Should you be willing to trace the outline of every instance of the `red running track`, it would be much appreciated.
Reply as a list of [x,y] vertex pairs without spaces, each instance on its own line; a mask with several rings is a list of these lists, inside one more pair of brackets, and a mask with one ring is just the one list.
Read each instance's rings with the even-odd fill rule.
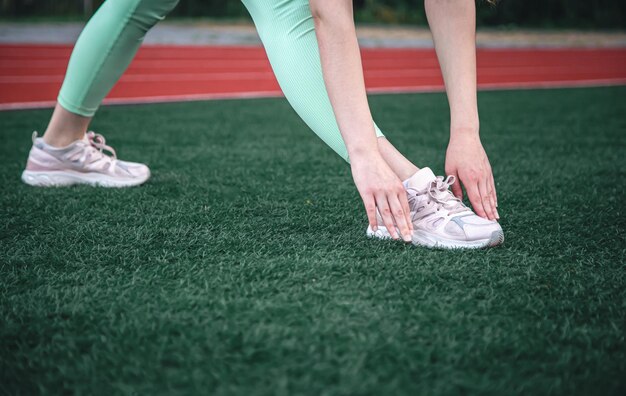
[[[207,99],[277,96],[281,93],[263,49],[258,47],[144,46],[122,78],[109,95],[105,103],[139,103]],[[479,49],[478,54],[478,81],[480,89],[588,86],[626,84],[626,48],[609,49]],[[0,45],[0,110],[9,109],[47,107],[52,106],[61,85],[72,46],[58,45]],[[376,49],[363,49],[363,60],[367,88],[371,92],[412,92],[435,91],[443,89],[443,83],[434,51],[430,49]]]

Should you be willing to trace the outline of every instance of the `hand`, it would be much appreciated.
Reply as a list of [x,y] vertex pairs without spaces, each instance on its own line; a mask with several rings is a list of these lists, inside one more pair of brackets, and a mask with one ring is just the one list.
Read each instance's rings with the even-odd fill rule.
[[410,242],[413,229],[406,191],[400,180],[380,155],[376,154],[360,158],[351,157],[351,168],[354,181],[362,199],[366,210],[369,223],[372,229],[376,232],[377,226],[376,208],[380,214],[386,227],[393,239],[400,239],[396,227],[400,230],[402,239],[406,242]]
[[454,175],[460,182],[452,185],[452,192],[459,199],[463,199],[462,183],[474,210],[479,216],[492,220],[499,220],[499,215],[497,209],[498,204],[494,180],[491,167],[486,153],[480,141],[478,133],[459,133],[451,135],[446,154],[445,172],[449,175]]

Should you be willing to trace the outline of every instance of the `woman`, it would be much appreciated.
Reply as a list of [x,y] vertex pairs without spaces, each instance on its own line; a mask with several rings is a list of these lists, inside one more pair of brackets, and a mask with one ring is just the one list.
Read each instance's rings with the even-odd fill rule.
[[[453,180],[428,180],[428,189],[414,181],[425,179],[426,167],[420,171],[391,145],[372,121],[362,85],[362,76],[352,20],[344,19],[351,11],[349,2],[313,2],[324,56],[326,81],[333,100],[334,111],[328,96],[322,73],[314,23],[308,1],[243,0],[254,20],[281,88],[294,109],[317,135],[347,161],[350,154],[353,177],[366,206],[370,225],[368,232],[372,236],[387,237],[430,246],[455,247],[483,247],[500,243],[501,230],[492,211],[488,212],[482,207],[476,211],[491,220],[482,220],[448,193],[447,187]],[[22,178],[27,184],[44,186],[82,183],[96,185],[121,187],[141,184],[149,178],[150,172],[146,165],[117,160],[114,151],[106,145],[103,136],[85,132],[100,103],[130,63],[148,30],[165,17],[178,0],[107,0],[89,22],[76,43],[52,118],[42,138],[33,137],[33,146]],[[359,112],[356,118],[346,117],[346,98],[337,94],[343,89],[332,59],[347,63],[351,81],[350,90],[360,95],[354,105]],[[443,209],[460,229],[446,225],[445,235],[438,235],[440,224],[421,224],[432,214],[421,209],[423,200],[429,208]],[[322,8],[334,9],[339,5],[344,12],[331,24]],[[340,36],[331,37],[327,26],[336,26],[338,22],[346,27]],[[349,43],[350,57],[337,53],[336,42]],[[103,153],[105,149],[111,151],[112,157]],[[340,130],[334,115],[340,120]]]
[[[407,188],[414,229],[412,242],[429,246],[454,247],[470,247],[495,246],[503,241],[502,229],[494,220],[499,219],[495,184],[489,161],[480,141],[476,89],[475,4],[473,0],[425,0],[426,12],[444,79],[450,107],[451,121],[450,138],[446,158],[447,179],[436,178],[427,167],[419,171],[407,161],[384,161],[376,144],[372,119],[368,106],[354,24],[351,0],[310,0],[328,93],[333,106],[338,124],[349,151],[354,180],[364,202],[370,223],[367,233],[371,236],[397,238],[397,233],[389,217],[389,212],[399,215],[401,210],[397,204],[380,194],[380,186],[397,186],[397,178],[406,179],[403,184]],[[461,203],[463,193],[459,184],[453,184],[457,177],[463,183],[473,207],[482,218],[477,216]],[[377,227],[381,219],[376,213],[377,206],[385,227]],[[448,192],[448,186],[452,187],[454,194]]]

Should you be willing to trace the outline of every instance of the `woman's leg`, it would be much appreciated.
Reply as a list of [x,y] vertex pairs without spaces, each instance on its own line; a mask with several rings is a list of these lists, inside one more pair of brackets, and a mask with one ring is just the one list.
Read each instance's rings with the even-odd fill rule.
[[408,179],[420,169],[403,155],[383,136],[378,138],[378,148],[382,156],[385,161],[400,180],[404,181]]
[[[316,35],[308,0],[292,0],[279,2],[272,0],[242,0],[252,16],[278,81],[286,97],[294,109],[310,128],[328,145],[343,158],[348,161],[347,151],[339,130],[325,86],[323,78]],[[394,172],[404,181],[419,169],[395,149],[384,137],[380,129],[376,126],[380,152]]]
[[65,109],[57,102],[51,118],[43,137],[45,142],[50,145],[56,147],[63,147],[68,145],[74,141],[82,139],[85,134],[93,117],[87,117],[75,114]]
[[178,0],[107,0],[91,19],[79,37],[71,57],[65,79],[58,98],[58,102],[43,138],[33,135],[33,143],[22,178],[25,183],[35,186],[64,186],[78,184],[111,187],[129,187],[144,183],[150,176],[150,170],[145,164],[117,160],[114,150],[105,144],[104,137],[91,133],[86,134],[89,123],[101,102],[129,65],[148,30],[165,16],[176,4]]
[[82,32],[75,46],[69,63],[64,82],[58,97],[58,103],[44,136],[45,143],[55,146],[64,146],[83,137],[93,116],[102,101],[129,65],[142,42],[147,31],[170,12],[179,0],[106,0],[90,20]]

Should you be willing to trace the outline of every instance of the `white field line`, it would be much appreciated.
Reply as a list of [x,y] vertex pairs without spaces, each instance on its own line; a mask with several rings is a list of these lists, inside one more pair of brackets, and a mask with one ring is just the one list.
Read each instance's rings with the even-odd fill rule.
[[[153,96],[125,98],[110,98],[104,100],[103,105],[118,105],[164,103],[195,101],[245,99],[283,97],[282,91],[270,91],[202,94]],[[579,88],[584,87],[602,87],[620,85],[626,85],[626,78],[618,78],[614,79],[606,79],[566,81],[523,82],[515,83],[495,83],[479,84],[478,89],[484,91],[527,89]],[[445,89],[440,85],[430,86],[412,86],[369,88],[367,93],[374,94],[415,93],[441,92]],[[56,101],[35,101],[27,102],[0,103],[0,111],[51,108],[55,106]]]
[[[213,81],[274,80],[274,74],[270,71],[228,72],[178,73],[159,73],[151,74],[137,73],[127,73],[120,78],[120,82],[182,82]],[[483,67],[479,69],[479,77],[517,75],[536,75],[536,73],[561,71],[560,75],[591,72],[598,68],[576,65],[564,70],[562,66],[496,67]],[[385,78],[394,79],[404,77],[441,77],[440,71],[438,67],[430,68],[407,68],[391,70],[387,69],[369,69],[364,72],[366,78]],[[63,81],[64,74],[52,74],[48,75],[10,75],[0,76],[0,84],[22,84],[59,83]]]

